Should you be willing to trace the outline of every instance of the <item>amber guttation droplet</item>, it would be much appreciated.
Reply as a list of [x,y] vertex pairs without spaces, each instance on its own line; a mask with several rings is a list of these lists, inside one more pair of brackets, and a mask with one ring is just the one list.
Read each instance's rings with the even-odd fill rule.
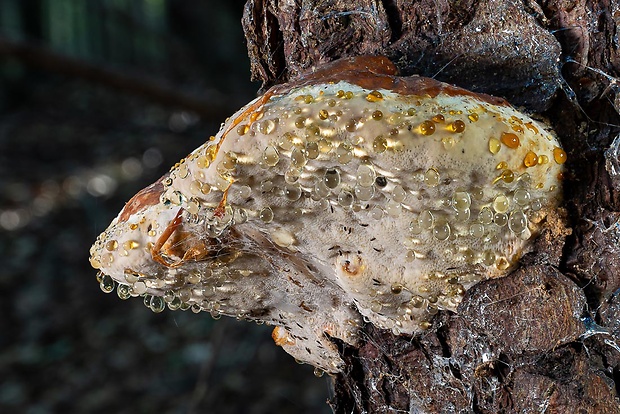
[[382,94],[379,91],[373,90],[366,96],[366,100],[369,102],[376,102],[382,100],[383,98]]
[[514,174],[512,170],[507,169],[502,172],[501,177],[502,180],[507,183],[510,183],[514,181]]
[[372,119],[375,120],[381,120],[383,117],[383,113],[379,110],[377,110],[372,113]]
[[564,164],[567,160],[567,156],[566,152],[562,149],[556,146],[553,150],[553,156],[556,163],[560,164]]
[[472,122],[476,122],[480,119],[479,118],[478,114],[474,113],[472,113],[468,115],[468,119]]
[[435,125],[433,121],[429,120],[422,122],[419,127],[420,133],[424,135],[430,136],[431,135],[435,132]]
[[321,120],[326,120],[329,116],[329,114],[327,110],[323,109],[319,111],[318,115]]
[[519,147],[520,143],[519,137],[516,134],[503,132],[501,135],[500,139],[503,144],[512,149],[515,149]]
[[523,163],[524,162],[525,167],[532,167],[538,164],[538,156],[534,152],[530,151],[525,155]]
[[438,114],[432,117],[432,121],[436,123],[443,123],[445,121],[445,117],[441,114]]
[[465,129],[465,124],[464,122],[460,120],[456,120],[450,124],[449,128],[452,132],[459,133],[463,132]]

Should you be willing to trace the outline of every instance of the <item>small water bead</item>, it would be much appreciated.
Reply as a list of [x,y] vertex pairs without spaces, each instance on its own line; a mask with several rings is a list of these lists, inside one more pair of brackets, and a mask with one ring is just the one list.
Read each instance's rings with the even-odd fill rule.
[[111,251],[113,251],[117,249],[118,247],[118,242],[115,240],[109,240],[105,245],[106,250]]
[[371,211],[371,217],[376,220],[380,220],[383,216],[384,215],[384,211],[380,208],[378,207],[374,207]]
[[494,216],[494,222],[497,226],[501,227],[505,226],[508,222],[508,218],[507,214],[503,213],[496,213]]
[[182,302],[178,297],[174,297],[171,302],[168,302],[168,308],[173,311],[177,310],[181,308]]
[[470,227],[469,232],[471,236],[476,238],[480,238],[484,236],[485,229],[483,224],[481,223],[473,223]]
[[373,185],[375,181],[375,173],[374,169],[370,166],[365,164],[361,164],[357,170],[356,179],[358,184],[363,187],[369,187]]
[[509,201],[508,199],[505,195],[501,194],[494,199],[493,204],[493,208],[496,212],[501,213],[505,213],[508,211],[509,207]]
[[520,144],[520,140],[518,136],[516,134],[512,133],[503,132],[500,137],[500,141],[509,148],[514,149],[518,148]]
[[369,201],[374,196],[375,192],[374,186],[366,187],[364,187],[358,184],[355,188],[354,190],[356,198],[360,200],[361,201]]
[[104,275],[101,277],[100,284],[100,289],[105,293],[109,293],[113,291],[116,285],[116,283],[112,278],[112,277],[108,275]]
[[516,189],[513,195],[513,199],[515,203],[521,206],[525,206],[525,205],[529,204],[531,197],[529,191],[523,188],[520,188]]
[[243,199],[250,197],[251,193],[251,187],[247,185],[242,185],[241,187],[237,188],[236,192],[237,192],[238,197],[242,198]]
[[138,280],[131,287],[132,294],[139,295],[146,293],[147,289],[146,283],[143,281]]
[[295,126],[300,129],[304,128],[306,125],[306,117],[300,116],[298,117],[297,117],[294,123]]
[[284,177],[286,183],[291,184],[297,183],[302,174],[302,170],[292,167],[285,172]]
[[465,222],[469,220],[471,213],[469,207],[468,209],[462,210],[455,210],[455,220],[458,222]]
[[335,169],[328,169],[327,171],[326,169],[323,179],[323,181],[326,186],[331,189],[335,189],[340,183],[340,173]]
[[330,190],[326,185],[324,181],[325,180],[321,180],[316,183],[314,189],[313,195],[313,199],[320,200],[325,198],[330,194]]
[[316,159],[319,155],[320,154],[319,145],[317,142],[308,142],[306,145],[306,155],[308,159]]
[[541,208],[542,210],[542,202],[539,200],[541,199],[534,199],[533,201],[532,199],[530,206],[533,211],[539,211]]
[[401,203],[397,202],[393,200],[388,200],[388,201],[385,206],[385,213],[392,217],[397,217],[401,214],[402,208]]
[[238,135],[242,136],[244,135],[250,130],[249,125],[245,124],[242,124],[238,126],[236,130]]
[[490,138],[488,144],[489,151],[493,154],[497,154],[500,150],[501,148],[501,143],[498,139],[494,138]]
[[286,133],[279,137],[277,143],[279,147],[286,151],[291,150],[295,145],[295,141],[300,139],[290,132],[286,132]]
[[409,225],[409,230],[413,235],[417,235],[421,234],[424,229],[419,219],[419,218],[412,220]]
[[278,152],[275,147],[274,147],[270,145],[265,149],[263,154],[262,159],[265,164],[266,165],[272,167],[276,165],[279,161],[279,156]]
[[259,213],[259,218],[265,223],[270,223],[273,219],[274,215],[273,210],[269,207],[264,207]]
[[562,149],[556,146],[553,150],[553,155],[554,159],[557,164],[563,164],[567,161],[567,156],[566,152]]
[[482,263],[487,266],[492,266],[495,262],[496,257],[495,253],[489,250],[485,250],[482,256]]
[[129,286],[124,284],[118,284],[117,290],[117,294],[120,299],[122,300],[126,300],[130,298],[131,294]]
[[327,110],[323,109],[319,111],[318,115],[319,119],[324,120],[328,119],[329,117],[329,112]]
[[442,144],[444,148],[444,149],[448,150],[454,147],[454,146],[456,142],[453,137],[449,136],[447,136],[442,138]]
[[285,187],[285,197],[290,201],[296,201],[300,199],[302,192],[301,187],[298,185],[290,185],[290,184]]
[[347,143],[342,143],[336,148],[336,153],[338,161],[342,164],[346,164],[350,162],[352,160],[353,156],[353,149],[351,145]]
[[266,119],[259,123],[258,127],[259,131],[260,132],[265,135],[268,135],[272,133],[276,130],[277,122],[276,124],[277,118],[276,120],[270,119]]
[[482,224],[486,224],[487,225],[492,223],[493,221],[494,214],[492,210],[488,207],[483,207],[480,211],[478,219]]
[[394,201],[398,203],[402,203],[406,198],[407,195],[405,191],[402,186],[398,185],[396,185],[393,190],[392,193],[392,197]]
[[346,209],[350,209],[353,205],[354,201],[354,196],[348,191],[344,191],[343,189],[338,196],[338,201],[339,205]]
[[430,135],[434,134],[435,130],[435,124],[432,120],[427,120],[422,122],[419,126],[419,130],[422,135],[430,136]]
[[261,182],[259,186],[259,189],[262,193],[271,192],[274,186],[272,181],[268,180],[265,180]]
[[372,114],[371,116],[373,120],[377,120],[377,121],[382,119],[383,117],[383,113],[379,110],[375,110]]
[[504,257],[498,257],[496,261],[496,267],[500,270],[505,270],[509,268],[510,266],[510,262]]
[[366,100],[369,102],[377,102],[382,100],[383,98],[383,96],[379,91],[373,90],[366,96]]
[[546,164],[550,161],[549,160],[548,156],[543,154],[538,156],[538,164],[542,164],[540,165]]
[[432,187],[434,187],[438,185],[440,181],[440,176],[438,172],[435,168],[429,168],[424,175],[424,182],[427,186]]
[[183,164],[180,164],[177,170],[177,175],[178,173],[179,178],[183,179],[187,177],[189,173],[189,171],[186,163],[181,163]]
[[528,221],[526,215],[520,210],[516,210],[511,213],[508,222],[508,226],[511,231],[517,235],[522,233],[526,230],[528,225]]
[[153,296],[150,300],[149,307],[154,313],[160,313],[165,309],[166,305],[166,303],[161,297],[157,296]]
[[200,181],[194,180],[190,183],[190,192],[195,195],[201,195],[202,193],[202,184]]
[[431,118],[433,122],[437,123],[441,123],[445,122],[445,118],[444,115],[440,114],[436,114],[438,115],[435,115]]
[[331,142],[323,138],[322,138],[317,141],[318,147],[320,152],[324,154],[328,153],[332,150],[332,146]]
[[419,218],[419,222],[421,227],[425,229],[430,229],[433,227],[435,219],[433,214],[430,210],[426,210],[422,212],[421,211]]
[[387,139],[382,135],[378,135],[373,141],[373,149],[378,153],[382,153],[386,151],[388,147],[388,144]]
[[470,208],[471,204],[471,198],[469,193],[465,191],[456,191],[453,196],[452,200],[452,204],[455,209],[459,211],[464,211]]
[[302,168],[306,165],[307,161],[306,155],[305,155],[304,151],[298,148],[294,148],[291,154],[291,165],[298,169]]
[[447,222],[443,221],[438,221],[433,228],[433,235],[437,240],[444,241],[448,239],[450,235],[451,231],[450,225]]

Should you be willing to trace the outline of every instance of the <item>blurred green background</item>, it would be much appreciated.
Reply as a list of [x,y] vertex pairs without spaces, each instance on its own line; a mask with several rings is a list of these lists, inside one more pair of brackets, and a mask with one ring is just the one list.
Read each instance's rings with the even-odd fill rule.
[[0,0],[0,258],[0,413],[330,413],[325,401],[329,394],[329,378],[314,378],[312,367],[299,365],[271,342],[270,328],[224,318],[215,322],[209,315],[167,310],[160,314],[151,313],[137,298],[122,302],[115,293],[103,294],[88,263],[89,246],[135,192],[152,182],[218,130],[224,114],[231,113],[254,97],[259,85],[249,83],[249,65],[240,21],[244,0]]

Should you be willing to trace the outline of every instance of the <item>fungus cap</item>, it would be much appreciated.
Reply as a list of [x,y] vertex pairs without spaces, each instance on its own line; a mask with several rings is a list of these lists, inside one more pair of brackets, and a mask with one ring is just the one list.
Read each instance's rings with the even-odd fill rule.
[[354,345],[363,319],[397,334],[412,334],[428,328],[438,309],[455,311],[466,290],[478,281],[507,275],[526,251],[546,214],[561,202],[560,181],[566,154],[548,127],[511,107],[502,99],[474,93],[424,77],[398,77],[394,67],[385,57],[363,57],[340,60],[288,84],[277,86],[244,107],[225,122],[217,135],[177,164],[165,176],[133,197],[91,248],[91,264],[100,271],[101,288],[109,292],[117,282],[120,297],[147,295],[147,304],[157,312],[166,305],[274,324],[273,340],[294,357],[330,373],[339,372],[343,363],[330,336]]

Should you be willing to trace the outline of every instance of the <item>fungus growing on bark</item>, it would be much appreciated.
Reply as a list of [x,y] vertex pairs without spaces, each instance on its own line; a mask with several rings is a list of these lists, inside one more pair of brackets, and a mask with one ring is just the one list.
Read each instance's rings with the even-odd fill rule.
[[354,345],[363,320],[398,334],[411,334],[427,329],[438,310],[455,311],[466,290],[479,281],[507,275],[526,251],[546,214],[557,206],[561,198],[560,181],[566,154],[547,127],[515,109],[502,99],[474,93],[427,78],[397,76],[394,66],[386,58],[365,56],[334,62],[289,84],[274,87],[229,118],[216,136],[175,165],[163,178],[135,195],[91,248],[91,263],[99,272],[102,290],[111,292],[117,282],[119,297],[144,296],[145,304],[155,311],[183,308],[274,324],[273,340],[294,357],[332,374],[341,370],[343,363],[330,336]]

